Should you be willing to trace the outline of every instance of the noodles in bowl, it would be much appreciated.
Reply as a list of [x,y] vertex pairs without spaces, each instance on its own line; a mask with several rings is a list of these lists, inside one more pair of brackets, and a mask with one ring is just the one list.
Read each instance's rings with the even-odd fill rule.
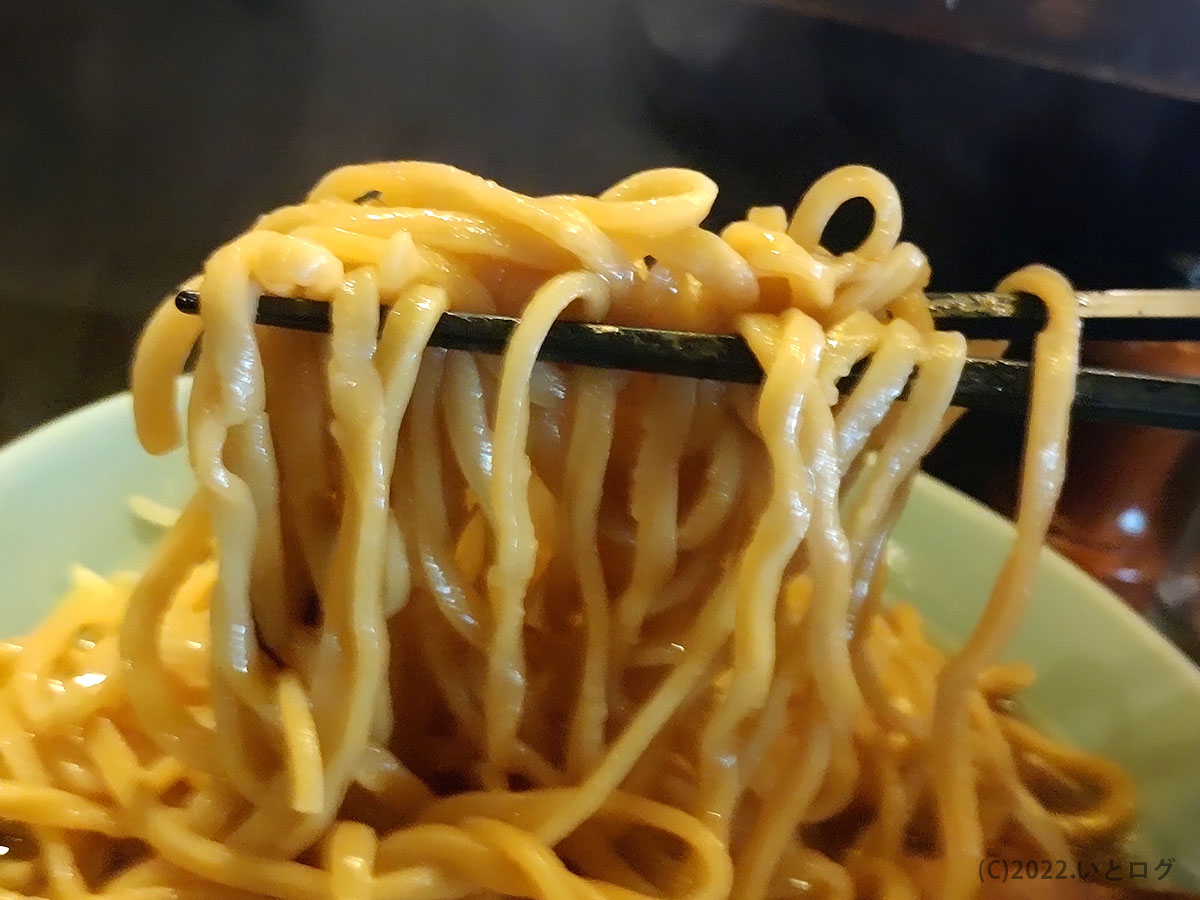
[[[934,331],[922,298],[929,267],[916,247],[898,241],[901,206],[890,181],[863,167],[840,168],[814,184],[790,219],[781,208],[758,209],[717,235],[700,228],[716,190],[702,175],[677,169],[639,173],[597,197],[527,198],[443,165],[403,163],[348,167],[325,177],[304,204],[275,211],[210,258],[197,282],[203,318],[186,318],[166,302],[146,328],[133,369],[139,436],[152,453],[175,447],[174,379],[200,340],[186,438],[199,487],[140,580],[85,579],[41,627],[5,652],[0,801],[13,851],[0,864],[5,889],[48,896],[539,897],[971,896],[982,856],[1014,841],[1052,859],[1119,842],[1134,817],[1129,779],[1115,765],[1048,740],[1005,711],[1030,673],[994,661],[1019,617],[1059,484],[1079,335],[1072,290],[1055,272],[1032,266],[1004,282],[1045,300],[1050,323],[1039,339],[1017,539],[979,625],[960,651],[946,655],[926,638],[914,610],[883,605],[886,541],[924,452],[937,439],[965,354],[961,337]],[[535,364],[544,332],[562,314],[612,322],[743,332],[768,374],[761,388]],[[424,349],[434,322],[446,308],[522,316],[503,360]],[[323,337],[254,327],[254,300],[262,292],[329,301],[333,332]],[[854,196],[876,208],[871,232],[855,251],[834,256],[819,245],[828,217]],[[854,392],[838,395],[837,380],[863,358],[869,366]]]

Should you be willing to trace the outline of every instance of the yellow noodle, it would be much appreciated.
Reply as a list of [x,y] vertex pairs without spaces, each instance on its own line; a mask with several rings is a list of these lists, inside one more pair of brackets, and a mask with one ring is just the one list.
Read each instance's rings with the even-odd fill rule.
[[[782,207],[758,207],[717,234],[702,229],[717,187],[700,173],[666,168],[636,174],[597,196],[525,196],[449,166],[404,162],[345,167],[327,175],[304,202],[272,212],[214,254],[187,287],[201,294],[201,318],[182,316],[166,301],[147,324],[132,369],[138,435],[152,453],[178,445],[174,383],[199,340],[186,439],[198,487],[139,580],[81,572],[62,606],[26,637],[0,647],[0,823],[14,855],[0,865],[2,896],[432,900],[513,896],[558,900],[973,897],[979,860],[1014,836],[1049,857],[1120,841],[1135,817],[1130,780],[1116,765],[1052,741],[992,706],[1030,681],[1031,674],[996,660],[1021,613],[1057,490],[1079,339],[1072,292],[1059,275],[1033,266],[1001,284],[1045,299],[1051,324],[1039,338],[1017,541],[973,635],[949,658],[925,636],[914,609],[886,605],[886,543],[924,455],[941,433],[966,350],[960,337],[936,332],[923,299],[930,267],[918,248],[900,241],[900,198],[884,175],[856,165],[819,178],[789,218]],[[535,359],[549,328],[559,317],[742,333],[767,374],[760,388],[541,365]],[[502,359],[426,348],[443,311],[497,312],[521,318]],[[330,303],[329,336],[255,327],[257,297],[264,292]],[[826,224],[843,202],[859,196],[874,208],[873,227],[857,248],[836,256],[821,245]],[[837,382],[861,364],[858,386],[843,396]],[[1074,792],[1070,807],[1045,794],[1056,783]]]

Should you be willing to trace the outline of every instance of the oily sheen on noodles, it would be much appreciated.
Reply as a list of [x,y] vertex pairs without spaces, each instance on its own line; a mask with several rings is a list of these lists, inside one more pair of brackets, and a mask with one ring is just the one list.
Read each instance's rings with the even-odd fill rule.
[[[1134,816],[1129,781],[1116,766],[1048,739],[1010,714],[1008,701],[1033,677],[1026,667],[995,663],[1022,610],[1059,485],[1079,336],[1071,287],[1049,268],[1023,268],[1001,285],[1042,297],[1050,312],[1037,346],[1017,539],[973,635],[949,656],[925,637],[914,609],[884,604],[887,541],[923,455],[939,435],[964,361],[963,338],[935,331],[922,296],[930,270],[918,248],[899,241],[902,208],[893,185],[875,170],[849,165],[817,180],[793,212],[759,207],[718,234],[700,228],[717,190],[702,174],[676,169],[639,172],[596,197],[527,197],[446,165],[406,162],[344,167],[326,176],[303,203],[274,211],[211,256],[195,280],[203,315],[189,319],[165,300],[146,327],[132,367],[137,430],[148,451],[161,454],[181,442],[172,386],[199,341],[185,435],[198,489],[139,578],[78,572],[72,592],[35,632],[4,647],[0,715],[0,812],[9,852],[0,858],[0,888],[10,896],[367,898],[425,900],[504,895],[559,900],[972,896],[980,858],[1014,842],[1050,859],[1121,840]],[[760,388],[537,364],[538,347],[559,317],[743,333],[767,374]],[[521,317],[503,359],[426,348],[438,316],[453,308]],[[259,294],[311,297],[331,304],[332,334],[317,336],[254,326]],[[829,253],[820,238],[837,207],[862,196],[876,211],[870,233],[849,253]],[[861,361],[867,369],[852,393],[839,393],[838,380]]]

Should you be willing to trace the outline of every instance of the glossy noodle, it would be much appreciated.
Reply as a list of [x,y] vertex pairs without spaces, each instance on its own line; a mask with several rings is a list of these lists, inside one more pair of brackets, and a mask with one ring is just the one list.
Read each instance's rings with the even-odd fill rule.
[[[930,267],[917,247],[900,241],[900,198],[885,176],[856,165],[816,181],[793,213],[761,207],[717,234],[701,228],[717,189],[703,174],[677,169],[639,172],[596,197],[527,197],[446,165],[406,162],[351,166],[329,173],[302,204],[277,210],[212,255],[196,280],[203,315],[189,319],[165,300],[145,329],[132,370],[137,429],[147,450],[162,454],[181,442],[172,386],[198,343],[185,440],[198,487],[140,578],[77,573],[73,590],[34,633],[4,647],[0,716],[0,887],[7,896],[432,900],[503,895],[551,900],[972,897],[980,858],[1014,842],[1050,859],[1120,842],[1134,818],[1130,781],[1115,765],[1050,740],[1011,715],[1009,701],[1032,677],[1025,667],[996,662],[1022,612],[1060,483],[1080,332],[1071,287],[1051,269],[1026,267],[1001,285],[1040,296],[1050,313],[1038,342],[1016,540],[973,634],[949,656],[926,636],[914,609],[885,603],[887,541],[924,454],[940,435],[966,351],[962,336],[935,331],[923,300]],[[767,374],[760,388],[536,363],[548,328],[559,318],[743,333]],[[514,314],[522,318],[502,359],[425,348],[435,322],[446,309]],[[332,334],[317,336],[254,326],[259,293],[317,298],[331,304]],[[856,196],[874,207],[872,229],[854,251],[834,255],[820,244],[831,215]],[[837,381],[861,360],[867,371],[850,394]]]

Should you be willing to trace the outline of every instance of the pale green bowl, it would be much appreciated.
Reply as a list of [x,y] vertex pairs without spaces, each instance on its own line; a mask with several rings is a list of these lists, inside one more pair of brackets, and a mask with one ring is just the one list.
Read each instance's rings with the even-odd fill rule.
[[[1170,882],[1200,891],[1200,672],[1111,594],[1066,561],[1047,550],[1043,555],[1030,610],[1007,655],[1036,664],[1040,679],[1024,698],[1031,715],[1042,726],[1122,763],[1139,782],[1141,813],[1137,858],[1148,861],[1151,873],[1160,859],[1173,859]],[[69,565],[77,562],[103,573],[143,566],[159,531],[134,519],[127,499],[136,493],[173,506],[182,505],[193,485],[182,452],[156,459],[142,453],[133,435],[130,398],[121,394],[88,407],[37,430],[0,451],[0,634],[16,634],[35,624],[66,586]],[[892,596],[919,606],[934,632],[958,642],[974,622],[1014,532],[1008,522],[935,480],[920,478],[894,535],[889,554]]]

